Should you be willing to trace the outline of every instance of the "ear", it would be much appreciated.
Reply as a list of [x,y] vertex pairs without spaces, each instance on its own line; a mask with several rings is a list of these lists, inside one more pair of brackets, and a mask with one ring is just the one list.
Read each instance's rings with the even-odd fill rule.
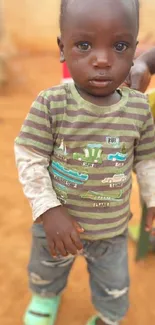
[[65,62],[64,51],[64,47],[61,37],[57,37],[57,42],[60,52],[60,62],[63,63]]

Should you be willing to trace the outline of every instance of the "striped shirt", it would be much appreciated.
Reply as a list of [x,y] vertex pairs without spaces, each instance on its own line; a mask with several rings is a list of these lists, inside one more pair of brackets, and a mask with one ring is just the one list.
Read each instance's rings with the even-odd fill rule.
[[41,92],[33,103],[29,113],[16,140],[16,143],[27,147],[48,158],[50,162],[48,170],[51,178],[53,187],[60,202],[67,207],[70,214],[86,231],[80,236],[85,239],[95,240],[106,238],[111,238],[120,234],[126,230],[130,216],[131,173],[134,166],[139,162],[146,160],[150,160],[155,158],[155,138],[153,120],[145,95],[133,90],[126,88],[121,89],[122,94],[120,102],[111,106],[97,106],[84,100],[77,91],[73,83],[58,86]]

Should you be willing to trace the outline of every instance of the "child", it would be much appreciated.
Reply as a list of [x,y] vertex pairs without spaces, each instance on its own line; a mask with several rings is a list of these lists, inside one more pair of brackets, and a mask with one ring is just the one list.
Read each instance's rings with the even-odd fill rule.
[[[143,221],[142,219],[140,224],[132,225],[130,223],[129,230],[129,234],[131,238],[132,239],[137,242],[141,236],[141,233],[143,228],[142,225]],[[152,114],[154,122],[155,124],[155,89],[151,89],[146,93],[150,107]],[[134,76],[135,83],[136,81],[137,83],[137,87],[139,83],[139,86],[143,87],[147,81],[146,75],[145,74],[143,79],[142,73],[140,80],[140,75]],[[155,228],[153,228],[152,231],[152,233],[150,233],[149,238],[150,245],[149,245],[151,250],[155,251]],[[143,244],[144,244],[144,240],[142,239],[143,240]],[[137,71],[135,68],[135,72]],[[145,172],[146,174],[146,170],[145,168]],[[145,211],[145,207],[143,207],[144,209]],[[146,238],[145,241],[146,243]],[[132,79],[132,76],[131,77]]]
[[[32,251],[29,266],[29,274],[30,286],[34,294],[25,316],[25,325],[53,325],[57,314],[61,294],[66,285],[69,272],[77,254],[81,254],[87,259],[93,303],[99,313],[94,318],[88,321],[88,325],[117,325],[127,312],[129,283],[127,245],[127,230],[130,213],[129,203],[131,190],[131,176],[133,165],[137,171],[142,195],[148,207],[148,212],[146,228],[150,231],[155,214],[154,182],[152,180],[155,164],[155,139],[153,121],[147,101],[144,95],[127,88],[118,88],[126,78],[131,68],[137,43],[138,25],[138,9],[135,5],[135,0],[98,0],[98,5],[92,0],[68,0],[62,1],[60,22],[61,32],[59,43],[61,62],[66,61],[74,83],[68,83],[42,91],[34,102],[16,141],[15,150],[20,182],[23,186],[24,192],[31,205],[34,219]],[[143,172],[146,166],[148,175]],[[145,191],[149,188],[149,194]]]
[[[127,79],[127,84],[134,89],[144,92],[145,92],[151,80],[152,75],[155,74],[155,47],[148,50],[142,54],[134,61],[134,65],[131,69],[130,73]],[[147,96],[152,113],[155,124],[155,89],[152,89],[147,92]],[[136,240],[136,242],[139,238],[140,231],[141,225],[130,225],[129,229],[129,233],[132,239]],[[155,236],[150,235],[150,248],[154,250],[155,250]]]

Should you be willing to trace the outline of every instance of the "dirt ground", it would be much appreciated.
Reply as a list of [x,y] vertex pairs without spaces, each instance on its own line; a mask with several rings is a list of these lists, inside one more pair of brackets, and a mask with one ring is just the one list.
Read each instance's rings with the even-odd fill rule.
[[[0,290],[2,300],[0,310],[0,323],[4,325],[22,325],[22,316],[30,297],[30,293],[27,286],[27,281],[26,266],[28,261],[31,238],[30,234],[31,218],[31,212],[26,199],[24,198],[21,187],[18,182],[14,160],[13,147],[13,142],[32,101],[40,90],[51,85],[59,83],[61,74],[61,69],[57,59],[48,55],[44,57],[37,57],[14,59],[11,65],[10,74],[10,85],[5,94],[0,96],[0,148],[1,152],[0,169],[0,179],[1,183],[0,190],[0,273],[1,285]],[[135,263],[134,259],[135,255],[135,244],[129,241],[129,258],[131,281],[131,307],[123,325],[155,325],[155,309],[154,305],[155,297],[155,283],[154,279],[155,269],[155,260],[154,256],[150,256],[140,263]],[[63,325],[73,324],[76,325],[84,325],[89,317],[93,314],[94,310],[91,304],[88,282],[88,277],[84,260],[80,257],[75,264],[70,276],[68,286],[64,294],[57,325]],[[137,183],[134,177],[133,184],[133,191],[131,203],[134,216],[132,223],[138,222],[140,214]],[[155,84],[155,79],[151,85]]]

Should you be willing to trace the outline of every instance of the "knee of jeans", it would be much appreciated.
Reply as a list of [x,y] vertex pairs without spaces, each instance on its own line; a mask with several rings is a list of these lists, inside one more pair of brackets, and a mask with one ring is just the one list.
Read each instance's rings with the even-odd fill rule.
[[115,263],[110,265],[105,271],[105,279],[110,280],[110,282],[108,281],[112,286],[116,286],[121,289],[125,286],[129,286],[130,282],[129,274],[128,263],[126,259],[125,261],[121,261],[115,265]]
[[[48,289],[48,287],[52,287],[58,285],[56,286],[64,286],[67,280],[70,269],[74,261],[74,257],[70,257],[64,258],[58,258],[52,259],[52,258],[48,260],[47,259],[43,257],[39,260],[33,259],[32,258],[28,266],[28,270],[30,287],[36,288],[39,290]],[[59,285],[58,284],[59,281]]]
[[106,301],[110,301],[121,298],[123,299],[127,299],[126,298],[124,298],[128,296],[129,286],[127,285],[125,285],[121,287],[120,288],[117,284],[112,286],[112,285],[104,283],[105,284],[96,285],[98,284],[92,284],[92,296],[93,300],[98,301],[102,301],[102,299]]
[[29,275],[29,286],[33,293],[34,293],[43,297],[53,297],[59,295],[64,289],[67,283],[67,278],[63,277],[57,279],[53,277],[53,280],[52,278],[50,279],[33,272],[30,272]]
[[106,292],[109,297],[110,295],[113,299],[117,299],[127,294],[129,289],[129,287],[127,286],[121,289],[115,288],[111,289],[113,288],[108,289],[110,288],[105,288],[105,292]]
[[121,296],[127,292],[130,285],[130,280],[129,276],[128,269],[121,268],[117,270],[113,270],[111,275],[111,277],[109,273],[109,279],[111,278],[110,282],[108,281],[110,285],[108,286],[113,289],[110,290],[109,288],[109,292],[111,292],[115,295]]
[[30,281],[33,285],[37,285],[42,286],[47,285],[51,283],[51,280],[47,280],[42,277],[38,274],[33,272],[32,273],[31,271],[29,275]]
[[110,272],[106,272],[102,274],[98,274],[96,273],[95,277],[91,277],[91,282],[92,292],[93,296],[99,299],[103,298],[109,300],[113,299],[117,299],[124,296],[128,294],[129,286],[130,284],[128,272],[125,271],[120,274],[120,270],[118,271],[113,270]]

